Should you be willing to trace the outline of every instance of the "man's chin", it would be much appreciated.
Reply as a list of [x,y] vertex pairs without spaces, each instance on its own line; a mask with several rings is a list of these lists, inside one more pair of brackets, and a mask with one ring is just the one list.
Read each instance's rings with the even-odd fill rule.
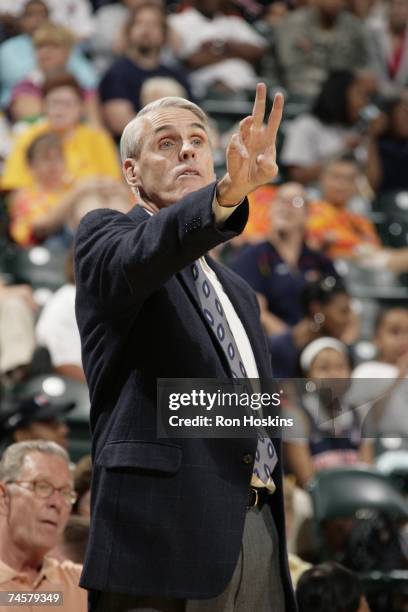
[[211,181],[206,181],[203,177],[196,175],[192,175],[188,177],[183,177],[181,180],[182,184],[180,186],[177,190],[178,195],[177,199],[179,199],[210,184]]

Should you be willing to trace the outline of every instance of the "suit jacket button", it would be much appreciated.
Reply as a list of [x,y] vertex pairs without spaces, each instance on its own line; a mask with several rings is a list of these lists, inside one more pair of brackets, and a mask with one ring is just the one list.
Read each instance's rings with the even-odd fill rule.
[[254,459],[253,455],[251,454],[245,454],[243,457],[243,461],[245,464],[249,464],[253,463]]

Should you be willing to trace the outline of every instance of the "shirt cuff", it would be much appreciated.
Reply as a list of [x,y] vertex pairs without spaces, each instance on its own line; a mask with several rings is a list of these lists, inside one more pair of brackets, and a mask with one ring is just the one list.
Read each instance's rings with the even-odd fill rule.
[[215,193],[212,204],[212,208],[215,218],[217,225],[221,225],[227,220],[243,201],[243,200],[234,206],[220,206]]

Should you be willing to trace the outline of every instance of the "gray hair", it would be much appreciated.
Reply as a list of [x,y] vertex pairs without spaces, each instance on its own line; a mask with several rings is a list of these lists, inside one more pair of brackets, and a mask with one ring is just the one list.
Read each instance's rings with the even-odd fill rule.
[[183,98],[177,97],[164,97],[148,104],[139,111],[135,118],[130,121],[125,127],[120,140],[120,154],[122,163],[128,158],[137,158],[140,153],[142,141],[142,128],[143,120],[149,114],[159,109],[172,107],[179,108],[190,111],[197,116],[207,129],[209,126],[209,121],[207,116],[203,110],[196,104]]
[[68,454],[61,446],[54,442],[42,440],[23,441],[11,444],[5,451],[0,462],[0,481],[7,482],[18,478],[24,462],[25,457],[32,452],[38,452],[50,455],[58,456],[65,460],[69,466],[70,460]]

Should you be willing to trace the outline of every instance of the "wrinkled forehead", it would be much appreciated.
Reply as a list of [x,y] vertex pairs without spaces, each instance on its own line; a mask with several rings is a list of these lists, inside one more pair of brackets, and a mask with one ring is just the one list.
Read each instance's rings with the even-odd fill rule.
[[207,124],[200,117],[190,110],[178,107],[163,107],[151,111],[142,117],[145,136],[155,135],[167,129],[172,129],[176,131],[180,131],[190,127],[195,127],[207,132]]

